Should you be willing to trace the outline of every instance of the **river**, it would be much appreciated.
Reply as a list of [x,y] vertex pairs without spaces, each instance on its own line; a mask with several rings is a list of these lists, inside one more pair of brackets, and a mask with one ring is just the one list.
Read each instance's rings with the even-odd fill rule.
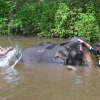
[[[6,67],[2,68],[1,66],[0,71],[0,100],[100,100],[100,68],[96,66],[94,68],[82,67],[77,68],[77,71],[72,71],[67,69],[66,65],[53,64],[39,63],[24,63],[20,61],[14,68]],[[12,45],[13,46],[17,44],[18,45],[24,50],[26,48],[30,46],[32,46],[41,42],[50,42],[58,43],[66,41],[66,39],[50,39],[33,37],[15,36],[0,36],[0,45],[3,46],[8,46]]]

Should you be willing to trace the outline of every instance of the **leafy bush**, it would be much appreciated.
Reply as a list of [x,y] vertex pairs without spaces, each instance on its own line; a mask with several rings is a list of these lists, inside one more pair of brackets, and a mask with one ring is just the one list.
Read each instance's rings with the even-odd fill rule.
[[34,35],[48,37],[52,37],[67,38],[71,37],[75,35],[81,36],[91,41],[98,41],[100,40],[99,36],[100,38],[100,9],[99,5],[100,5],[99,1],[90,0],[86,0],[82,2],[81,0],[45,0],[42,2],[36,0],[32,1],[34,0],[0,0],[0,34],[15,34]]
[[15,6],[14,2],[10,1],[2,0],[0,0],[0,33],[5,34],[11,34],[10,31],[10,22],[13,16],[12,17],[12,12]]
[[57,3],[55,2],[47,2],[49,3],[44,2],[43,4],[38,7],[40,7],[40,11],[39,12],[37,12],[41,14],[39,16],[41,17],[37,20],[41,23],[39,23],[39,27],[41,31],[42,32],[38,33],[38,36],[52,37],[51,29],[54,28],[55,24],[54,26],[54,18],[56,11],[58,7]]
[[[94,11],[94,5],[90,2],[88,3],[89,5],[90,6],[86,5],[86,13],[79,12],[78,17],[78,19],[75,23],[75,28],[78,32],[77,33],[78,35],[84,37],[88,40],[91,40],[91,38],[93,42],[94,41],[96,37],[97,40],[99,40],[99,38],[100,34],[99,36],[100,31],[99,26],[96,20],[96,16],[95,18],[94,13],[95,9]],[[95,35],[96,32],[97,35]]]
[[73,32],[73,17],[71,17],[73,13],[73,11],[71,11],[69,7],[67,7],[69,6],[64,3],[59,3],[59,7],[56,13],[55,14],[55,22],[54,20],[55,24],[55,29],[52,29],[53,33],[54,36],[61,37],[59,38],[72,36],[74,35]]
[[25,3],[24,7],[16,14],[16,18],[14,22],[15,25],[17,22],[16,28],[20,29],[15,31],[17,32],[15,33],[22,32],[22,34],[33,35],[31,34],[38,33],[39,30],[37,20],[38,20],[36,11],[36,7],[28,4],[29,3]]

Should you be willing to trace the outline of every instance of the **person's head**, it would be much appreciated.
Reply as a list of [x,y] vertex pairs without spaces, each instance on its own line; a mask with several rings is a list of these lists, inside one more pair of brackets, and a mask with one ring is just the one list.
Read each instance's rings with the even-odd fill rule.
[[97,43],[96,46],[96,48],[100,54],[100,43]]

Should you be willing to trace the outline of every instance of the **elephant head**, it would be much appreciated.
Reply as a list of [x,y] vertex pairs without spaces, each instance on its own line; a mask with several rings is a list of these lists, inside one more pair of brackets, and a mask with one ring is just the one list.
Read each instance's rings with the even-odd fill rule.
[[66,64],[67,59],[69,58],[69,53],[71,49],[71,48],[66,45],[68,42],[64,42],[66,43],[61,43],[59,47],[59,50],[56,52],[55,57],[56,59],[58,57],[63,59],[64,60],[64,64]]
[[[92,66],[93,64],[93,62],[90,51],[86,46],[78,42],[78,40],[79,38],[83,40],[85,40],[80,37],[74,37],[72,38],[66,42],[60,44],[59,46],[59,50],[56,52],[55,57],[55,58],[58,57],[63,59],[65,63],[65,64],[72,65],[83,65]],[[85,58],[89,59],[90,60],[85,60]]]

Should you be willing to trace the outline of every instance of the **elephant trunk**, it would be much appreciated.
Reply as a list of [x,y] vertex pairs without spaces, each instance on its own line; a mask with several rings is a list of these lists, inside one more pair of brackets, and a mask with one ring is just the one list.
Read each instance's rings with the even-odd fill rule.
[[78,58],[82,58],[83,56],[83,50],[81,42],[79,45],[79,49],[77,55]]
[[92,57],[91,52],[88,52],[84,54],[82,59],[83,61],[83,65],[90,66],[88,67],[93,67],[94,65]]

